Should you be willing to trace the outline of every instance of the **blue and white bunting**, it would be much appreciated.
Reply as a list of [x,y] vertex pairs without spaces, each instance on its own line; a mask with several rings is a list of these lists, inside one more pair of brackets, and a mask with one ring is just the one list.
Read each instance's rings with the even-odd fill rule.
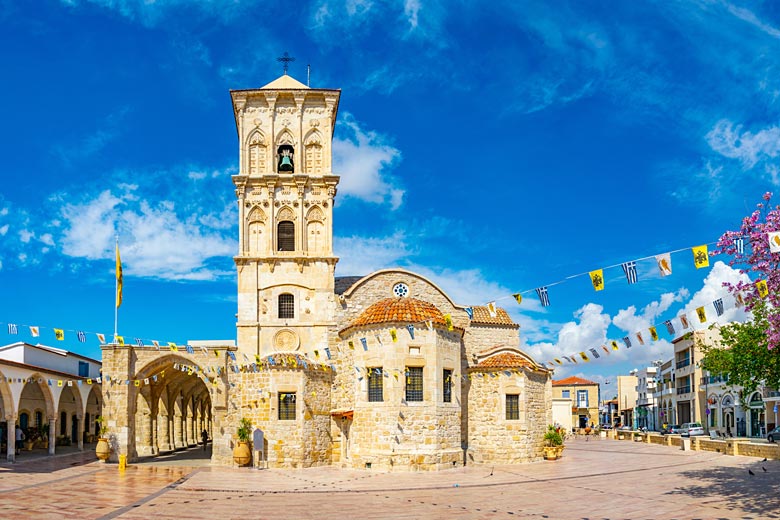
[[540,300],[542,307],[546,307],[550,305],[549,301],[548,290],[546,286],[535,289],[535,290]]
[[630,261],[621,264],[624,272],[626,276],[628,284],[633,284],[637,282],[637,278],[636,261]]

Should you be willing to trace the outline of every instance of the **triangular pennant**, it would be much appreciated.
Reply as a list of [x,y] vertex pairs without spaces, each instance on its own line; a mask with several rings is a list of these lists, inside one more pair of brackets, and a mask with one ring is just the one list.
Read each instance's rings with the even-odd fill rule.
[[512,295],[518,304],[521,304],[522,300],[522,296],[520,293],[516,293]]

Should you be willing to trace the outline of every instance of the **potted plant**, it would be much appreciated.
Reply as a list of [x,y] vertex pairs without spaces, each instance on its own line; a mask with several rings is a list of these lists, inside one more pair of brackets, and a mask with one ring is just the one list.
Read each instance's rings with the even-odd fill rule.
[[98,416],[95,420],[99,427],[99,435],[98,442],[96,446],[96,455],[98,459],[105,462],[110,458],[110,448],[107,436],[108,432],[107,420],[102,416]]
[[550,424],[547,431],[544,436],[544,440],[546,444],[544,448],[544,456],[546,460],[555,460],[561,457],[563,449],[563,435],[560,427],[556,427]]
[[238,440],[237,441],[233,451],[233,460],[240,466],[248,464],[251,460],[251,451],[249,447],[249,443],[252,433],[252,424],[250,420],[246,418],[241,418],[236,434]]
[[37,428],[33,426],[29,426],[24,433],[23,447],[27,451],[32,451],[35,445],[36,441],[40,440]]

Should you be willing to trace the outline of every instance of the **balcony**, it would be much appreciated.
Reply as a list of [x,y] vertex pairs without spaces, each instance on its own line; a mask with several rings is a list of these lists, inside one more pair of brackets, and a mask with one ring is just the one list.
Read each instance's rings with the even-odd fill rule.
[[686,367],[690,365],[690,358],[685,358],[687,359],[683,359],[676,362],[676,369],[680,369]]
[[729,381],[728,375],[720,375],[716,376],[705,376],[700,379],[700,385],[706,385],[708,384],[713,385],[721,383],[725,383]]
[[688,386],[684,386],[680,387],[677,388],[677,395],[685,394],[688,393],[692,392],[692,388],[689,384]]

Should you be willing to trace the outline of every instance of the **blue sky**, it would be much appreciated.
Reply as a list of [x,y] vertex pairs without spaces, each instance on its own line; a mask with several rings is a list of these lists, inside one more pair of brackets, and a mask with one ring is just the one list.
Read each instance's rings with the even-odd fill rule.
[[[551,306],[543,308],[531,292],[519,307],[507,296],[621,262],[715,241],[780,183],[780,5],[773,2],[678,1],[674,2],[557,2],[503,2],[324,0],[310,2],[69,0],[28,3],[0,0],[0,114],[0,173],[0,322],[41,326],[43,342],[99,357],[96,339],[80,345],[70,333],[62,344],[53,340],[52,327],[110,334],[113,329],[113,236],[119,233],[126,277],[119,333],[149,340],[234,339],[236,294],[234,264],[237,217],[231,177],[237,165],[237,143],[228,90],[261,87],[282,73],[276,58],[286,51],[296,58],[289,73],[303,82],[310,63],[312,87],[343,88],[335,144],[335,172],[342,176],[335,216],[337,275],[366,274],[378,268],[399,266],[430,276],[461,304],[483,304],[496,299],[521,325],[521,342],[539,361],[572,354],[647,328],[723,296],[720,282],[738,275],[713,257],[711,268],[695,270],[690,251],[673,254],[673,276],[660,278],[653,261],[638,262],[639,283],[629,286],[620,268],[605,270],[606,290],[595,293],[586,275],[550,287]],[[669,336],[659,328],[661,341],[556,370],[556,376],[580,375],[601,381],[671,355]],[[31,339],[24,329],[14,338],[0,331],[0,342]],[[741,312],[728,308],[722,319],[745,319]]]

